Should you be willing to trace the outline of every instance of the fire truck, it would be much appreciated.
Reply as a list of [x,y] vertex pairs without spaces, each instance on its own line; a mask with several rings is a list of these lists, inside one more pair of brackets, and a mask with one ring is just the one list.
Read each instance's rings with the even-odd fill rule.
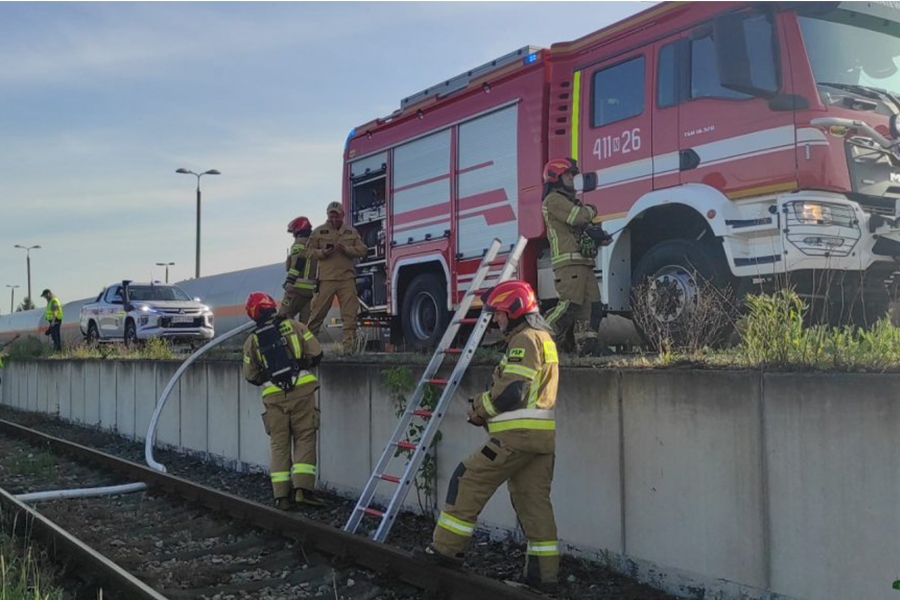
[[598,207],[598,219],[615,240],[599,252],[595,269],[603,300],[611,313],[635,318],[634,287],[647,282],[643,316],[665,321],[689,314],[706,280],[744,293],[788,283],[813,303],[851,320],[874,320],[889,308],[900,255],[900,72],[900,11],[893,2],[663,3],[574,41],[520,49],[403,99],[395,112],[356,127],[346,140],[342,202],[370,251],[358,266],[358,291],[368,317],[387,320],[410,347],[425,348],[437,342],[491,240],[498,237],[509,249],[520,235],[529,240],[517,274],[534,285],[543,302],[556,298],[541,208],[543,164],[552,157],[575,157],[584,174],[576,179],[583,201]]

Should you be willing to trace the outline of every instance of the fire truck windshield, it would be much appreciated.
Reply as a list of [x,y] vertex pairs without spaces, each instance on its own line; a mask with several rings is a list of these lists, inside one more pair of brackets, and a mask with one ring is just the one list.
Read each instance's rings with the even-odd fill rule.
[[[804,42],[815,78],[818,83],[866,95],[864,91],[886,91],[900,96],[900,36],[900,23],[874,18],[845,10],[834,10],[826,14],[814,16],[798,16]],[[900,19],[900,10],[896,15]]]

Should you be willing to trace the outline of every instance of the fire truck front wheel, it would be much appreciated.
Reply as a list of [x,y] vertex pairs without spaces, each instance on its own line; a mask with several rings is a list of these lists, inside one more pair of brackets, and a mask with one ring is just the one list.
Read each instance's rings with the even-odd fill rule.
[[696,349],[720,344],[733,327],[735,306],[734,294],[735,282],[726,264],[721,247],[715,242],[676,239],[662,242],[650,248],[638,262],[632,273],[631,305],[634,324],[646,343],[655,350],[669,343],[682,348]]
[[430,349],[437,345],[449,322],[449,314],[446,308],[446,285],[440,277],[432,273],[427,273],[416,276],[407,288],[403,297],[401,318],[403,335],[408,350],[419,350]]

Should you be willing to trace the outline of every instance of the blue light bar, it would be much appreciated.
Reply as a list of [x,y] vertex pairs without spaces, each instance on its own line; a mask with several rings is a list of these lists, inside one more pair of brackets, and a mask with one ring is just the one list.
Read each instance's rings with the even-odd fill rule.
[[536,52],[528,55],[523,59],[523,65],[526,65],[531,64],[537,62],[539,54]]
[[355,128],[353,128],[348,135],[345,142],[345,149],[349,143],[350,140],[354,137],[355,133]]

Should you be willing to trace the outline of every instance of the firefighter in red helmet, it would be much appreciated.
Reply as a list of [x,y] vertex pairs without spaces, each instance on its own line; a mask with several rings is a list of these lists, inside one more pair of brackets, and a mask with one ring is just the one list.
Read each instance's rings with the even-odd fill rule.
[[278,315],[285,318],[297,318],[304,323],[308,323],[310,316],[310,308],[315,289],[315,281],[317,269],[317,260],[313,257],[308,255],[307,248],[308,240],[312,230],[312,226],[309,220],[304,216],[300,216],[290,221],[286,230],[294,236],[294,241],[286,262],[287,276],[283,285],[284,293],[282,301],[278,309]]
[[597,280],[593,272],[598,245],[608,245],[612,239],[600,228],[591,223],[598,212],[594,206],[584,204],[575,197],[574,176],[579,173],[577,162],[571,158],[559,158],[548,161],[543,170],[545,189],[542,211],[550,248],[555,287],[559,297],[558,303],[547,315],[547,321],[553,328],[561,350],[570,351],[576,348],[581,355],[603,354],[605,349],[597,341],[598,331],[604,312]]
[[450,482],[445,505],[433,533],[433,541],[418,556],[430,562],[451,566],[461,566],[466,546],[475,528],[478,515],[500,485],[506,483],[520,524],[528,541],[524,579],[527,584],[550,592],[556,588],[559,562],[557,533],[550,496],[555,450],[555,428],[554,413],[559,373],[556,346],[550,333],[551,329],[538,312],[538,303],[533,289],[525,281],[511,280],[499,284],[487,292],[484,304],[505,335],[508,345],[506,353],[492,374],[492,382],[488,391],[471,400],[468,418],[469,423],[486,429],[490,437],[488,442],[471,455],[456,468]]
[[315,492],[317,458],[316,445],[320,418],[315,403],[315,394],[320,386],[316,376],[311,370],[321,361],[322,351],[316,339],[303,323],[276,315],[277,304],[273,298],[262,292],[251,292],[245,306],[248,315],[256,324],[256,328],[243,345],[243,376],[252,385],[263,386],[262,398],[265,409],[262,417],[265,430],[270,438],[270,474],[276,507],[288,511],[292,506],[291,491],[294,504],[325,506],[324,501]]

